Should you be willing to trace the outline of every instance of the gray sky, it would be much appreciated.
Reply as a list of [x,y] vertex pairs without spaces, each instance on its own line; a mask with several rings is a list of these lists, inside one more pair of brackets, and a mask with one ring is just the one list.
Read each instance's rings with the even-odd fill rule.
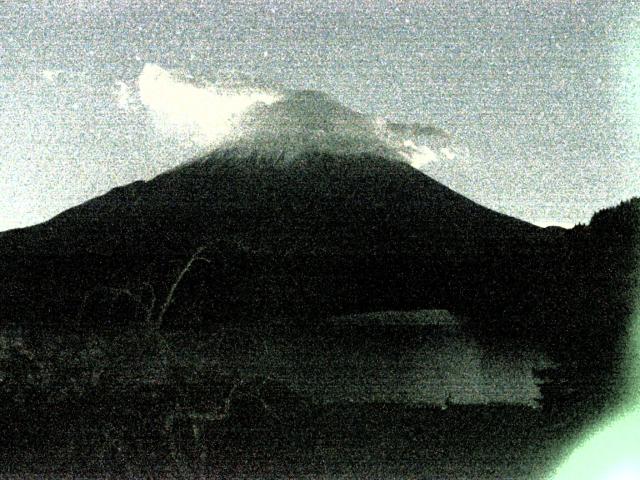
[[[323,91],[351,109],[385,120],[431,124],[448,131],[457,145],[464,145],[469,152],[428,162],[422,169],[446,184],[489,207],[538,223],[587,221],[593,211],[640,193],[640,5],[633,1],[504,1],[366,2],[196,1],[61,0],[39,1],[6,0],[0,8],[0,230],[35,223],[117,185],[153,175],[204,149],[175,118],[186,113],[165,102],[164,93],[156,88],[164,72],[181,70],[186,83],[240,79],[255,92],[309,89]],[[218,121],[199,109],[196,96],[192,109],[209,123]],[[176,79],[166,85],[174,95],[184,91]],[[234,97],[234,109],[242,99]]]

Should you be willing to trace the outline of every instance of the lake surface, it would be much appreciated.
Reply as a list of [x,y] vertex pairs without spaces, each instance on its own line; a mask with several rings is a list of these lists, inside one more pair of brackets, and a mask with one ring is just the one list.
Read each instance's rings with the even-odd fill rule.
[[411,313],[389,312],[328,319],[312,331],[286,331],[254,336],[252,342],[236,340],[227,345],[224,356],[226,368],[240,375],[266,375],[288,384],[295,390],[321,403],[336,402],[387,402],[444,404],[448,401],[455,403],[501,403],[535,405],[540,392],[531,370],[549,365],[543,354],[527,345],[504,341],[499,345],[482,345],[463,329],[459,321],[444,311],[420,311]]

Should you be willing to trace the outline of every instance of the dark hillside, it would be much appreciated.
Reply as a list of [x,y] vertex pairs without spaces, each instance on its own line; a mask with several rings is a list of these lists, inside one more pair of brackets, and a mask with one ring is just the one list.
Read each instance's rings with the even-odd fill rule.
[[[370,156],[337,157],[313,153],[285,166],[259,158],[235,156],[226,150],[179,168],[145,183],[139,182],[117,189],[66,212],[41,225],[0,235],[0,250],[7,275],[3,301],[13,321],[71,322],[85,296],[103,288],[138,289],[150,283],[158,296],[165,296],[176,273],[198,249],[203,249],[209,262],[198,262],[184,279],[176,298],[188,292],[191,304],[202,305],[198,316],[213,321],[226,318],[262,318],[274,315],[296,316],[376,310],[442,307],[462,311],[475,308],[489,296],[510,297],[510,292],[494,292],[494,272],[535,269],[539,251],[558,235],[481,207],[403,163]],[[26,304],[28,311],[45,304],[48,318],[23,312]]]

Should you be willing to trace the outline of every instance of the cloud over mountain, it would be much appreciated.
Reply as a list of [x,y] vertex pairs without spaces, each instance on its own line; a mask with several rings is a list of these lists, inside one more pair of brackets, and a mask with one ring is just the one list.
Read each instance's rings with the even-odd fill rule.
[[437,127],[394,122],[361,113],[341,104],[326,93],[310,90],[290,90],[277,85],[266,85],[238,76],[222,76],[214,80],[200,80],[181,72],[171,71],[154,64],[146,64],[138,79],[139,99],[154,120],[156,126],[165,134],[194,144],[205,150],[230,147],[257,153],[264,157],[291,160],[306,151],[317,151],[334,154],[357,154],[364,153],[382,155],[395,160],[406,161],[418,168],[442,159],[452,159],[457,155],[448,135]]

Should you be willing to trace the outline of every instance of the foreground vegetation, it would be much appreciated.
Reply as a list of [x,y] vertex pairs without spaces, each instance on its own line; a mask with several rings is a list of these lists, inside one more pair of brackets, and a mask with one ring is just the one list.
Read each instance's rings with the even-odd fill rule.
[[0,427],[3,433],[0,445],[1,474],[26,474],[96,476],[113,475],[118,478],[192,478],[202,475],[228,478],[300,475],[353,476],[441,475],[449,479],[469,475],[494,479],[506,474],[530,479],[553,463],[567,435],[580,426],[567,415],[551,417],[545,410],[503,405],[434,407],[403,404],[318,404],[300,397],[269,377],[242,377],[226,369],[221,348],[233,335],[222,330],[204,335],[135,330],[102,333],[35,331],[8,329],[3,332],[0,369]]

